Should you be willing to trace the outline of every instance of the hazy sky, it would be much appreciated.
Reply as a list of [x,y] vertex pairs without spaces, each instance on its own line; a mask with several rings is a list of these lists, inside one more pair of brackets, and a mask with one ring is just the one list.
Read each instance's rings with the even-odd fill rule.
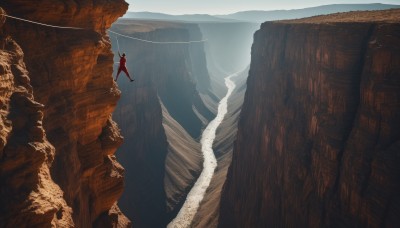
[[170,14],[192,14],[196,13],[199,14],[203,13],[212,14],[224,14],[247,10],[264,10],[287,9],[294,9],[303,8],[321,5],[347,3],[371,3],[400,4],[400,0],[321,0],[248,0],[126,0],[130,5],[129,11],[141,11],[160,12]]

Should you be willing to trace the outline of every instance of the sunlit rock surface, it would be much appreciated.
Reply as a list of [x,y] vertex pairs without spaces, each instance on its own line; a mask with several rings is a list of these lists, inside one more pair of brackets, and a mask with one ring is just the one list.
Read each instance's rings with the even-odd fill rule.
[[[115,204],[123,190],[123,169],[118,163],[113,155],[122,142],[118,127],[110,117],[121,94],[112,79],[113,63],[113,56],[109,39],[105,32],[117,18],[123,15],[127,9],[127,5],[123,0],[111,1],[100,0],[79,2],[68,0],[54,2],[49,0],[39,2],[19,0],[4,0],[0,4],[9,15],[53,25],[84,28],[78,30],[51,28],[11,19],[7,19],[5,26],[1,28],[3,33],[9,36],[19,44],[24,54],[24,61],[28,72],[19,82],[30,83],[30,86],[25,86],[39,104],[32,103],[33,107],[25,105],[26,111],[18,111],[18,113],[28,112],[28,120],[18,116],[19,127],[24,127],[28,123],[44,130],[24,131],[28,136],[27,142],[31,149],[41,151],[42,156],[25,157],[26,162],[36,164],[27,174],[45,176],[50,184],[52,179],[57,184],[47,191],[49,199],[29,204],[28,195],[20,196],[19,200],[26,203],[26,207],[45,207],[42,213],[46,213],[47,220],[39,224],[41,227],[58,226],[55,222],[60,221],[69,222],[62,226],[89,227],[96,226],[96,220],[108,219],[110,224],[129,227],[130,221],[121,214],[112,211],[119,211]],[[43,184],[41,179],[26,187],[22,190],[31,193]],[[32,225],[29,219],[35,220],[35,215],[31,217],[20,215],[20,226]],[[7,174],[2,172],[9,180],[4,188],[10,190],[11,182],[19,180],[11,180],[14,171]],[[33,143],[38,140],[47,145],[44,135],[48,138],[49,146],[41,146]],[[21,71],[22,67],[12,64],[13,73]],[[29,103],[28,99],[16,97],[19,103]],[[34,197],[35,201],[44,198],[39,196]],[[52,198],[51,194],[65,199]],[[18,148],[25,144],[17,142]],[[36,108],[40,114],[33,114]],[[5,224],[12,226],[8,219]],[[16,207],[21,206],[14,202]]]

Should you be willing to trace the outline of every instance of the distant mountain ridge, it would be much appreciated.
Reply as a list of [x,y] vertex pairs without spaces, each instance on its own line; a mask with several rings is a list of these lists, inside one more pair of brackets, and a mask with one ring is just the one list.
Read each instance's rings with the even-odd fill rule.
[[178,21],[201,22],[234,22],[241,21],[261,23],[267,21],[289,19],[294,19],[314,16],[342,12],[356,11],[373,10],[384,10],[394,8],[400,8],[400,5],[395,5],[375,3],[373,4],[336,4],[313,7],[301,9],[285,10],[260,11],[256,10],[252,11],[244,11],[226,15],[191,14],[183,15],[172,15],[160,13],[148,12],[129,12],[123,16],[124,18],[135,19],[158,20]]
[[243,21],[259,22],[260,23],[267,21],[287,19],[295,19],[314,16],[319,15],[329,14],[343,12],[355,11],[376,10],[384,10],[394,8],[400,8],[400,5],[392,5],[376,3],[377,4],[339,4],[327,5],[315,7],[301,9],[285,10],[263,11],[245,11],[227,15],[215,15],[216,17],[233,19]]

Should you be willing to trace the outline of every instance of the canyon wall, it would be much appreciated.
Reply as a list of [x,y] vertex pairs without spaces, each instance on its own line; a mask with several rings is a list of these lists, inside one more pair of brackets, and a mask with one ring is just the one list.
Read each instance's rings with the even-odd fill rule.
[[[149,43],[118,36],[119,48],[127,54],[127,66],[131,74],[136,78],[132,83],[122,74],[118,80],[122,93],[122,97],[113,116],[121,127],[125,140],[124,144],[119,150],[118,154],[123,165],[129,167],[126,171],[127,186],[119,204],[123,210],[135,223],[139,227],[165,227],[177,214],[187,195],[202,169],[202,157],[198,140],[203,127],[214,115],[208,107],[216,104],[204,104],[203,97],[208,97],[210,80],[207,72],[203,43],[183,44],[163,44]],[[112,27],[112,31],[133,37],[154,41],[178,41],[201,40],[201,33],[196,25],[164,22],[152,22],[128,20],[120,20]],[[117,45],[117,38],[112,35],[113,40]],[[200,91],[205,92],[202,96]]]
[[400,170],[398,165],[400,161],[400,105],[400,10],[337,14],[300,20],[264,23],[256,34],[252,50],[252,60],[245,98],[239,122],[238,136],[234,146],[232,161],[222,194],[219,227],[399,227],[400,197]]
[[10,15],[51,25],[79,27],[84,29],[63,29],[44,26],[7,18],[5,25],[1,28],[5,41],[2,48],[3,77],[2,112],[4,127],[2,133],[1,174],[2,190],[1,219],[2,225],[9,227],[35,225],[43,227],[55,226],[60,227],[129,227],[130,222],[115,205],[123,190],[123,176],[124,170],[113,155],[122,142],[118,127],[110,117],[121,94],[112,79],[113,59],[110,42],[105,32],[108,27],[127,10],[127,5],[123,0],[113,1],[100,0],[76,2],[72,0],[35,2],[20,0],[4,0],[0,5]]
[[0,184],[0,227],[19,227],[28,225],[35,226],[47,226],[51,224],[59,226],[73,225],[71,214],[72,210],[67,206],[60,188],[51,180],[49,169],[54,158],[55,150],[46,138],[42,123],[44,106],[36,101],[33,95],[33,91],[23,59],[23,53],[21,49],[12,38],[3,33],[4,17],[0,17],[0,86],[1,115],[0,124]]

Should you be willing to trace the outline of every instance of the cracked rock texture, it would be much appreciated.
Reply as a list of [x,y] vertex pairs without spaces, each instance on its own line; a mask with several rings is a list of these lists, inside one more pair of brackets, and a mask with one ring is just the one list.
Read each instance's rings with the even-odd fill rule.
[[[49,169],[54,158],[55,150],[46,138],[42,123],[44,106],[35,101],[25,65],[23,61],[23,52],[14,40],[0,32],[0,80],[0,154],[0,227],[22,227],[28,224],[32,226],[67,226],[72,224],[71,210],[63,198],[63,192],[51,179]],[[2,29],[4,20],[0,20],[0,29]]]
[[[118,163],[113,155],[122,142],[118,127],[110,117],[121,94],[112,79],[113,63],[110,40],[104,31],[127,10],[127,5],[123,0],[109,1],[104,0],[82,1],[65,0],[56,2],[48,0],[37,2],[21,0],[4,0],[0,5],[9,15],[53,25],[85,28],[78,30],[50,28],[10,19],[0,28],[6,40],[12,38],[20,47],[19,49],[14,41],[6,41],[1,50],[4,64],[1,80],[2,113],[4,126],[2,131],[1,172],[1,194],[11,195],[17,199],[2,197],[6,202],[0,206],[6,217],[2,212],[1,223],[8,227],[36,225],[42,227],[56,226],[61,227],[123,227],[130,226],[130,222],[118,209],[116,202],[122,193],[124,184],[123,177],[124,170]],[[19,211],[17,220],[13,220]]]

